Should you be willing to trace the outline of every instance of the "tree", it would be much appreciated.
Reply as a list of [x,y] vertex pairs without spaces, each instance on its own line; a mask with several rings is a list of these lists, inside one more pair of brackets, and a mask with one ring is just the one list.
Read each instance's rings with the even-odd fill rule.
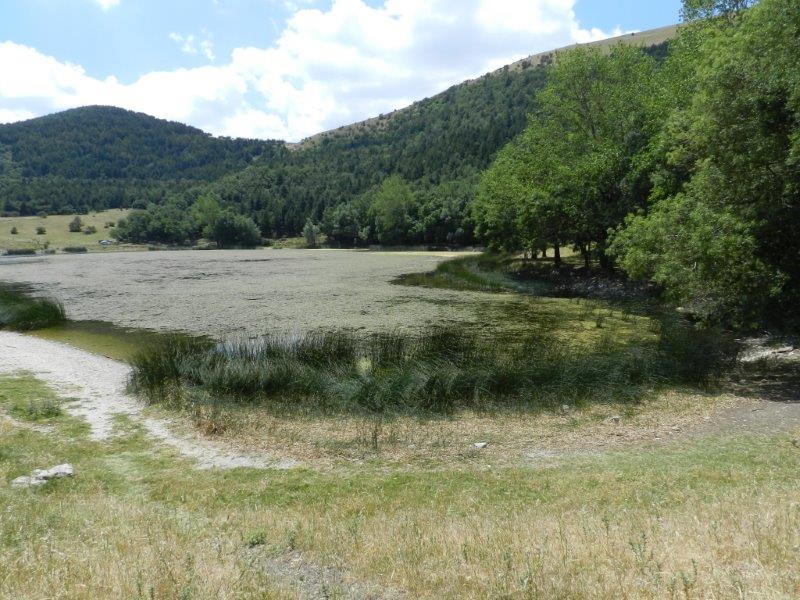
[[83,227],[83,223],[80,217],[76,216],[69,224],[69,231],[73,233],[80,233]]
[[688,21],[707,19],[719,16],[727,18],[733,18],[740,15],[743,11],[749,8],[755,4],[757,0],[683,0],[683,5],[681,13],[683,20]]
[[697,54],[696,90],[690,102],[677,108],[664,129],[670,134],[663,139],[664,171],[676,170],[686,175],[673,179],[674,185],[656,187],[649,213],[629,218],[615,233],[612,249],[630,276],[658,281],[677,302],[701,306],[700,316],[743,327],[759,325],[767,316],[792,315],[800,298],[800,80],[800,8],[795,0],[765,0],[739,16],[735,23],[720,25],[713,35],[707,35]]
[[219,201],[215,197],[208,195],[201,195],[190,208],[190,214],[195,223],[200,236],[208,238],[212,227],[219,217],[222,210]]
[[238,247],[251,248],[259,246],[262,242],[260,232],[258,227],[252,218],[227,210],[222,212],[212,226],[210,232],[209,238],[223,248],[238,246]]
[[11,228],[10,232],[12,235],[16,235],[18,234],[18,230],[16,226],[15,226]]
[[381,185],[373,195],[370,207],[370,211],[374,218],[376,232],[378,241],[384,245],[397,245],[410,242],[411,217],[410,212],[414,204],[414,196],[413,191],[409,185],[402,177],[396,175],[385,179]]
[[320,227],[310,219],[308,219],[303,229],[303,235],[305,239],[306,248],[316,248],[318,245],[318,239],[320,232]]
[[526,130],[500,153],[482,180],[474,211],[478,233],[492,245],[508,249],[535,251],[553,245],[559,264],[561,245],[573,244],[582,249],[588,264],[588,247],[595,247],[602,262],[606,260],[605,247],[608,229],[619,224],[632,209],[645,204],[649,193],[646,173],[632,168],[658,128],[653,104],[655,63],[638,48],[618,45],[608,55],[596,49],[578,49],[558,55],[547,85],[538,97],[539,110],[531,116]]

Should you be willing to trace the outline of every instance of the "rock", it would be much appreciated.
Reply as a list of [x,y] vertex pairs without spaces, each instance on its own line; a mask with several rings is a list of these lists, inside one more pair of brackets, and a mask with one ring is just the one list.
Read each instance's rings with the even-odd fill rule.
[[795,350],[792,346],[784,346],[786,347],[776,348],[774,352],[778,354],[786,354],[791,353]]
[[485,442],[477,442],[479,443],[474,443],[473,445],[476,449],[481,450],[487,447],[489,443]]
[[21,476],[11,481],[11,487],[19,488],[24,487],[34,487],[43,485],[52,479],[74,476],[74,469],[72,465],[68,464],[62,464],[46,469],[37,469],[32,472],[30,476]]
[[619,416],[613,416],[609,418],[609,422],[610,421],[615,424],[619,424],[621,421],[621,417]]
[[29,476],[22,476],[14,479],[10,482],[11,487],[16,488],[36,486],[44,485],[47,481],[43,479],[37,479],[33,477]]
[[565,404],[561,406],[561,412],[565,414],[571,411],[571,407],[568,405]]

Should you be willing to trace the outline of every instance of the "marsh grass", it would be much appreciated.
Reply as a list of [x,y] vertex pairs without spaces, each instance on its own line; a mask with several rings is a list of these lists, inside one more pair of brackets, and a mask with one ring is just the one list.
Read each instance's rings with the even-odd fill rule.
[[55,300],[44,298],[34,298],[20,287],[6,284],[0,284],[0,329],[6,328],[21,331],[34,330],[62,323],[66,320],[66,314],[63,305]]
[[667,318],[653,325],[653,341],[620,345],[602,336],[590,348],[573,349],[545,330],[532,331],[511,341],[480,337],[459,327],[440,327],[419,335],[400,333],[361,335],[343,331],[315,332],[291,335],[282,334],[216,343],[184,337],[167,337],[134,356],[131,389],[152,401],[196,405],[198,391],[217,402],[253,402],[290,410],[295,408],[375,414],[394,413],[448,413],[460,409],[487,409],[499,407],[548,407],[568,403],[637,401],[651,389],[666,384],[704,385],[725,368],[735,352],[719,333],[695,330],[688,322]]

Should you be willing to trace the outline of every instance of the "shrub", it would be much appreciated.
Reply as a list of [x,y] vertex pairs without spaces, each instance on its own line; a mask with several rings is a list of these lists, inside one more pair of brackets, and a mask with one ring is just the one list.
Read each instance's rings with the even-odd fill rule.
[[257,225],[250,217],[234,213],[229,211],[226,211],[220,214],[210,229],[209,238],[223,248],[239,246],[237,247],[253,248],[261,245],[261,235]]
[[10,249],[5,252],[5,255],[10,256],[30,256],[36,254],[36,249]]
[[84,234],[89,235],[97,233],[97,228],[94,226],[88,226],[83,229]]
[[317,248],[320,231],[320,227],[308,218],[303,229],[303,235],[305,239],[306,248]]
[[70,247],[65,247],[61,250],[66,253],[85,253],[89,250],[84,246],[68,246]]
[[79,233],[83,227],[83,223],[80,217],[76,216],[69,224],[68,229],[69,227],[69,232],[75,233]]
[[17,227],[12,227],[10,232],[12,235],[16,235],[18,234],[18,230]]
[[46,228],[42,226],[40,226],[36,228],[36,234],[39,235],[45,235],[46,233]]

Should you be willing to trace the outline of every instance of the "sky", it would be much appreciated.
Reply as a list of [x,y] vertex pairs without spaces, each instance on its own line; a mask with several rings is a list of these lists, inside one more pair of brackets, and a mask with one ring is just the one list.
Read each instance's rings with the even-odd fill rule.
[[681,0],[0,0],[0,123],[13,122],[80,106],[100,104],[117,106],[189,124],[216,135],[296,141],[322,131],[397,109],[526,56],[558,47],[677,23]]

